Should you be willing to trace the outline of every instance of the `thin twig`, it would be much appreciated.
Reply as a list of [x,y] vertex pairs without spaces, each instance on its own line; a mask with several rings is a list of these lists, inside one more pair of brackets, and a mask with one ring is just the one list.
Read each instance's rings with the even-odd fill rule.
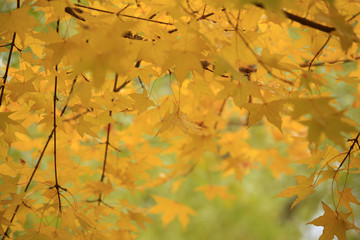
[[[333,186],[334,180],[336,176],[340,169],[346,161],[348,158],[350,162],[350,156],[354,147],[359,144],[360,131],[355,138],[354,138],[350,140],[354,142],[352,144],[349,148],[349,149],[340,164],[335,171],[333,178],[332,185],[332,190],[333,190]],[[336,213],[338,210],[337,211],[342,195],[342,193],[339,199],[337,204],[336,205]],[[331,192],[333,193],[333,191]],[[334,200],[334,197],[333,198]]]
[[360,15],[360,12],[358,12],[355,14],[346,21],[350,22],[351,21],[359,15]]
[[11,58],[12,56],[13,50],[15,43],[16,35],[16,31],[13,35],[12,41],[10,45],[10,48],[7,62],[4,75],[3,78],[3,84],[0,88],[1,88],[0,99],[0,105],[1,107],[4,92],[5,86],[7,79],[10,67]]
[[[12,42],[10,44],[11,47],[10,48],[7,62],[4,75],[3,78],[3,84],[0,88],[1,88],[0,99],[0,105],[1,107],[4,92],[5,86],[7,80],[8,74],[10,68],[10,64],[13,51],[14,46],[19,50],[15,45],[16,33],[15,31],[13,34]],[[17,0],[17,9],[20,8],[20,0]],[[5,235],[6,237],[6,234]]]
[[245,45],[246,47],[252,54],[263,68],[270,74],[275,78],[281,81],[290,85],[293,85],[293,82],[278,76],[274,75],[272,72],[261,59],[259,55],[258,54],[254,52],[249,43],[241,33],[238,29],[234,28],[236,27],[231,21],[225,9],[224,12],[227,18],[228,22],[234,29],[236,33],[241,39]]
[[12,45],[11,43],[6,43],[8,44],[0,45],[0,47],[6,47]]
[[147,18],[138,17],[126,14],[123,14],[119,12],[115,12],[104,10],[83,5],[79,4],[74,4],[75,6],[92,10],[109,14],[113,14],[118,16],[130,18],[139,20],[151,22],[166,25],[174,25],[173,23],[165,22],[160,21]]
[[109,142],[109,146],[113,148],[115,150],[119,152],[123,152],[118,148],[114,146],[114,145]]
[[[106,166],[107,160],[108,151],[110,135],[111,124],[110,122],[107,126],[107,134],[105,146],[104,158],[102,170],[102,174],[101,177],[100,182],[103,182],[105,177]],[[100,193],[98,199],[98,205],[99,207],[101,200],[102,202],[102,193]],[[109,116],[113,115],[112,114],[112,111],[109,111]]]
[[61,121],[65,122],[72,121],[77,119],[89,112],[92,112],[92,109],[85,109],[87,110],[83,112],[76,115],[72,117],[67,119],[64,119]]
[[[108,151],[110,135],[111,127],[111,123],[108,123],[107,128],[107,133],[105,145],[104,160],[103,162],[102,173],[100,181],[103,182],[103,181],[105,177],[106,164]],[[109,115],[111,118],[112,112],[112,111],[109,111]]]
[[[24,190],[25,194],[29,189],[30,185],[40,165],[41,161],[42,160],[46,150],[54,134],[54,130],[56,130],[53,128],[47,139],[47,140],[42,150],[35,166],[27,183]],[[10,220],[10,224],[11,223],[13,222],[16,215],[20,206],[21,205],[17,205]],[[10,237],[8,235],[8,233],[10,229],[10,225],[9,225],[6,230],[2,239],[5,239],[6,237]],[[65,112],[66,104],[62,110],[62,113]],[[64,188],[61,188],[60,186],[60,188],[64,190]],[[68,98],[70,97],[69,95]]]
[[313,63],[315,60],[320,54],[330,40],[331,39],[331,35],[329,35],[327,39],[322,46],[315,55],[310,62],[308,66],[308,70],[309,72],[311,68]]
[[[106,167],[108,153],[108,149],[110,144],[110,139],[111,123],[108,123],[107,128],[107,133],[105,145],[104,159],[103,162],[102,173],[101,177],[100,182],[103,182],[105,177]],[[117,90],[116,86],[118,77],[118,74],[116,74],[115,78],[113,91],[115,92],[116,88]],[[99,206],[102,201],[102,193],[100,193],[97,201]],[[110,109],[109,114],[110,118],[112,116],[112,112]],[[113,147],[112,144],[111,146]],[[113,98],[112,100],[114,100]]]
[[[313,65],[313,63],[315,60],[320,54],[326,46],[330,40],[332,36],[331,34],[330,34],[327,39],[322,46],[315,55],[312,59],[308,65],[308,71],[310,71],[310,70]],[[353,19],[358,15],[360,14],[360,12],[354,15],[346,21],[349,22]]]
[[[54,164],[55,186],[57,193],[59,205],[59,210],[60,214],[62,212],[61,205],[60,191],[60,187],[58,183],[57,161],[57,156],[56,152],[57,148],[57,140],[56,131],[57,127],[56,120],[56,112],[57,92],[57,86],[58,78],[57,73],[55,76],[54,90],[53,103],[53,123],[54,135],[53,144],[54,152],[53,150]],[[59,32],[60,18],[57,22],[57,33]],[[56,63],[55,68],[56,73],[58,72],[58,66]]]
[[[325,62],[321,62],[313,63],[312,66],[327,66],[327,64],[331,65],[332,64],[342,63],[346,63],[355,61],[360,60],[360,56],[357,56],[352,59],[342,59],[333,61]],[[301,67],[309,67],[310,63],[308,62],[306,62],[299,65]]]
[[99,199],[95,199],[97,200],[85,200],[85,202],[93,203],[96,202],[104,204],[105,206],[110,208],[113,209],[114,207],[101,200],[99,202]]
[[73,81],[71,87],[67,100],[64,107],[63,108],[60,114],[60,117],[64,114],[67,108],[68,104],[70,100],[70,97],[73,91],[74,87],[75,84],[77,80],[77,76],[76,76]]
[[[228,98],[227,98],[225,99],[224,99],[219,110],[218,114],[216,114],[220,117],[224,109],[226,102]],[[214,129],[216,130],[218,125],[218,120],[217,120],[214,125]]]
[[[54,131],[54,128],[48,137],[48,138],[44,146],[37,162],[30,177],[24,190],[25,194],[27,192],[34,176],[36,172],[40,165],[42,159],[44,155],[46,149],[53,135]],[[10,223],[12,223],[17,213],[20,206],[21,205],[17,205],[12,216],[10,220]],[[9,225],[6,230],[2,239],[4,239],[7,237],[9,237],[8,234],[9,229],[10,231],[10,225]]]
[[124,83],[123,83],[118,87],[117,88],[115,84],[114,87],[113,92],[118,92],[122,89],[128,84],[132,81],[130,80],[125,80]]

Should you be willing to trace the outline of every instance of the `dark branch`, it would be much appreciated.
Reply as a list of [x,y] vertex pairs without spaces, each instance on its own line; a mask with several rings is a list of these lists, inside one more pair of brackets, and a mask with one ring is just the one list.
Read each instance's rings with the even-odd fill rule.
[[4,92],[5,86],[7,80],[8,74],[10,68],[10,64],[13,51],[13,49],[15,45],[16,33],[13,34],[12,42],[10,44],[10,48],[7,62],[4,75],[3,78],[3,84],[0,88],[1,88],[0,99],[0,105],[1,107]]
[[329,35],[329,36],[322,46],[314,56],[310,62],[308,67],[308,71],[310,71],[311,68],[313,63],[317,57],[318,57],[325,47],[330,40],[331,39],[331,35]]
[[293,85],[293,82],[286,79],[273,74],[271,70],[268,67],[263,61],[260,57],[253,49],[250,45],[250,44],[245,38],[242,34],[236,27],[232,22],[229,17],[225,8],[224,12],[227,18],[228,22],[234,29],[237,35],[238,35],[245,45],[245,46],[251,53],[256,59],[258,62],[267,72],[269,74],[273,77],[287,84],[292,85]]
[[65,10],[65,12],[69,14],[75,18],[85,22],[85,19],[77,14],[76,12],[82,13],[83,11],[81,9],[77,8],[66,7]]
[[[62,212],[61,206],[60,189],[61,188],[59,184],[58,185],[57,161],[57,153],[56,155],[57,146],[56,127],[57,129],[56,118],[56,110],[57,94],[58,76],[56,75],[55,76],[54,90],[53,103],[53,127],[54,137],[53,142],[54,152],[53,150],[54,164],[55,186],[57,193],[59,205],[59,211]],[[59,32],[60,18],[57,22],[57,32]],[[56,65],[55,68],[56,73],[58,72],[58,65]]]
[[[54,128],[48,137],[48,138],[44,146],[37,162],[30,177],[24,190],[25,194],[27,192],[35,174],[39,167],[42,159],[49,143],[53,135],[54,131]],[[12,223],[15,217],[20,206],[21,205],[17,205],[16,209],[15,209],[13,214],[10,220],[10,223]],[[6,239],[4,238],[8,237],[8,231],[10,230],[10,226],[8,226],[4,234],[4,237],[1,239]]]
[[[316,29],[323,32],[330,33],[336,30],[335,29],[334,27],[329,27],[318,23],[307,19],[293,14],[283,10],[283,12],[287,18],[302,25],[310,27],[314,29]],[[264,5],[260,3],[255,3],[254,5],[260,8],[265,9]]]
[[[356,61],[360,59],[360,56],[356,56],[356,57],[353,58],[355,59],[342,59],[333,61],[325,62],[319,62],[311,64],[311,66],[327,66],[327,64],[332,65],[330,64],[335,64],[342,63],[340,64]],[[299,65],[301,67],[309,67],[310,63],[311,62],[306,62]]]
[[60,117],[64,114],[67,108],[68,104],[70,100],[70,97],[73,91],[74,87],[75,84],[77,80],[77,76],[76,76],[73,81],[68,97],[65,105],[62,110],[60,114]]
[[[111,124],[110,122],[107,126],[107,135],[105,145],[105,150],[103,163],[101,179],[100,178],[100,182],[103,182],[105,177],[106,165],[107,162],[108,148],[110,144],[109,142],[110,136]],[[102,201],[102,193],[100,193],[98,199],[98,204],[99,206]],[[111,117],[112,115],[112,111],[109,111],[109,116]]]
[[161,24],[166,25],[173,25],[173,23],[164,22],[156,20],[154,20],[149,18],[145,18],[133,16],[132,15],[122,14],[120,10],[120,12],[115,12],[99,9],[83,5],[79,4],[73,4],[76,6],[82,8],[84,8],[92,10],[109,14],[114,14],[118,16],[135,19],[145,21]]

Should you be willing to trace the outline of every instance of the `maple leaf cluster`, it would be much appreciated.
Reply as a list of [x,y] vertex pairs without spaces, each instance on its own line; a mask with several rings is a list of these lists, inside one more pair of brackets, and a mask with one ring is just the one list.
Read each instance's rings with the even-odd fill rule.
[[[325,228],[319,240],[346,239],[347,230],[359,230],[353,208],[359,204],[359,190],[351,185],[351,177],[359,174],[359,130],[360,98],[358,56],[360,4],[353,1],[289,1],[143,0],[119,1],[5,0],[0,3],[0,72],[2,76],[0,87],[0,232],[2,239],[135,239],[141,230],[153,221],[152,215],[159,214],[165,226],[177,218],[184,229],[191,223],[191,218],[197,214],[195,208],[176,198],[176,192],[196,169],[203,168],[226,179],[232,176],[240,182],[245,175],[258,168],[268,168],[276,179],[283,175],[295,176],[297,184],[284,190],[277,197],[296,197],[291,208],[315,194],[321,185],[329,187],[332,201],[324,197],[322,204],[324,214],[308,223]],[[195,187],[193,192],[202,192],[210,200],[233,201],[242,196],[233,195],[227,184],[209,182]],[[260,127],[279,144],[265,145],[260,138],[254,144],[249,130]],[[165,197],[153,190],[168,183],[173,188]],[[149,196],[145,205],[132,200],[138,192]],[[296,164],[308,167],[305,174],[297,171]]]

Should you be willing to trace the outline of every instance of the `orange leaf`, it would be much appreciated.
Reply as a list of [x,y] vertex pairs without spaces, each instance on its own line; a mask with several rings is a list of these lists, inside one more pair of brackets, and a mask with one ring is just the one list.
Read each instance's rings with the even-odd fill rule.
[[196,215],[196,212],[192,209],[188,207],[173,200],[169,199],[159,196],[153,196],[153,197],[157,202],[158,204],[150,209],[149,213],[163,213],[162,218],[163,223],[166,225],[169,224],[177,215],[183,228],[185,229],[189,221],[188,216],[189,214],[194,215]]

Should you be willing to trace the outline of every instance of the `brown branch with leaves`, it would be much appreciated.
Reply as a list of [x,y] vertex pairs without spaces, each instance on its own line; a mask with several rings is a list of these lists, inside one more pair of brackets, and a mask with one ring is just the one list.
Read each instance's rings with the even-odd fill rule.
[[[316,29],[323,32],[327,33],[331,33],[336,30],[334,27],[329,27],[318,23],[310,20],[306,18],[298,16],[289,12],[285,10],[282,10],[282,11],[288,19],[289,19],[302,25],[307,26],[311,28]],[[259,3],[254,3],[254,5],[260,8],[265,9],[265,7],[263,4]]]
[[[1,87],[0,85],[1,90],[0,97],[0,106],[2,105],[4,92],[5,88],[5,84],[6,84],[10,67],[11,59],[13,54],[13,50],[15,46],[16,34],[16,32],[14,32],[13,35],[12,40],[10,44],[3,45],[4,46],[8,46],[10,45],[10,48],[8,57],[5,69],[5,72],[2,78],[3,78],[3,82]],[[17,0],[17,9],[20,8],[20,0]]]
[[[51,187],[50,188],[56,187],[55,188],[57,189],[57,193],[59,204],[59,209],[61,213],[60,194],[61,196],[60,189],[66,191],[68,190],[64,188],[59,185],[58,186],[57,177],[57,165],[55,160],[56,152],[56,141],[54,135],[55,137],[56,131],[56,115],[55,117],[56,109],[56,104],[57,98],[56,94],[57,90],[57,76],[55,76],[54,82],[55,80],[53,103],[54,118],[53,123],[53,128],[48,137],[41,151],[40,155],[32,172],[28,180],[24,189],[25,194],[29,189],[35,175],[40,166],[41,162],[43,158],[47,148],[52,138],[54,137],[54,165],[56,170],[55,177],[55,182],[56,182],[55,186]],[[59,116],[60,118],[64,114],[67,108],[70,97],[73,91],[74,86],[76,82],[77,77],[75,77],[73,82],[66,102]],[[10,219],[10,223],[14,223],[13,222],[15,218],[21,205],[17,205]],[[5,239],[9,237],[10,224],[6,229],[4,233],[4,236],[2,236],[2,239]],[[56,65],[55,69],[58,70],[58,68]],[[25,202],[24,201],[21,203],[25,205]]]

